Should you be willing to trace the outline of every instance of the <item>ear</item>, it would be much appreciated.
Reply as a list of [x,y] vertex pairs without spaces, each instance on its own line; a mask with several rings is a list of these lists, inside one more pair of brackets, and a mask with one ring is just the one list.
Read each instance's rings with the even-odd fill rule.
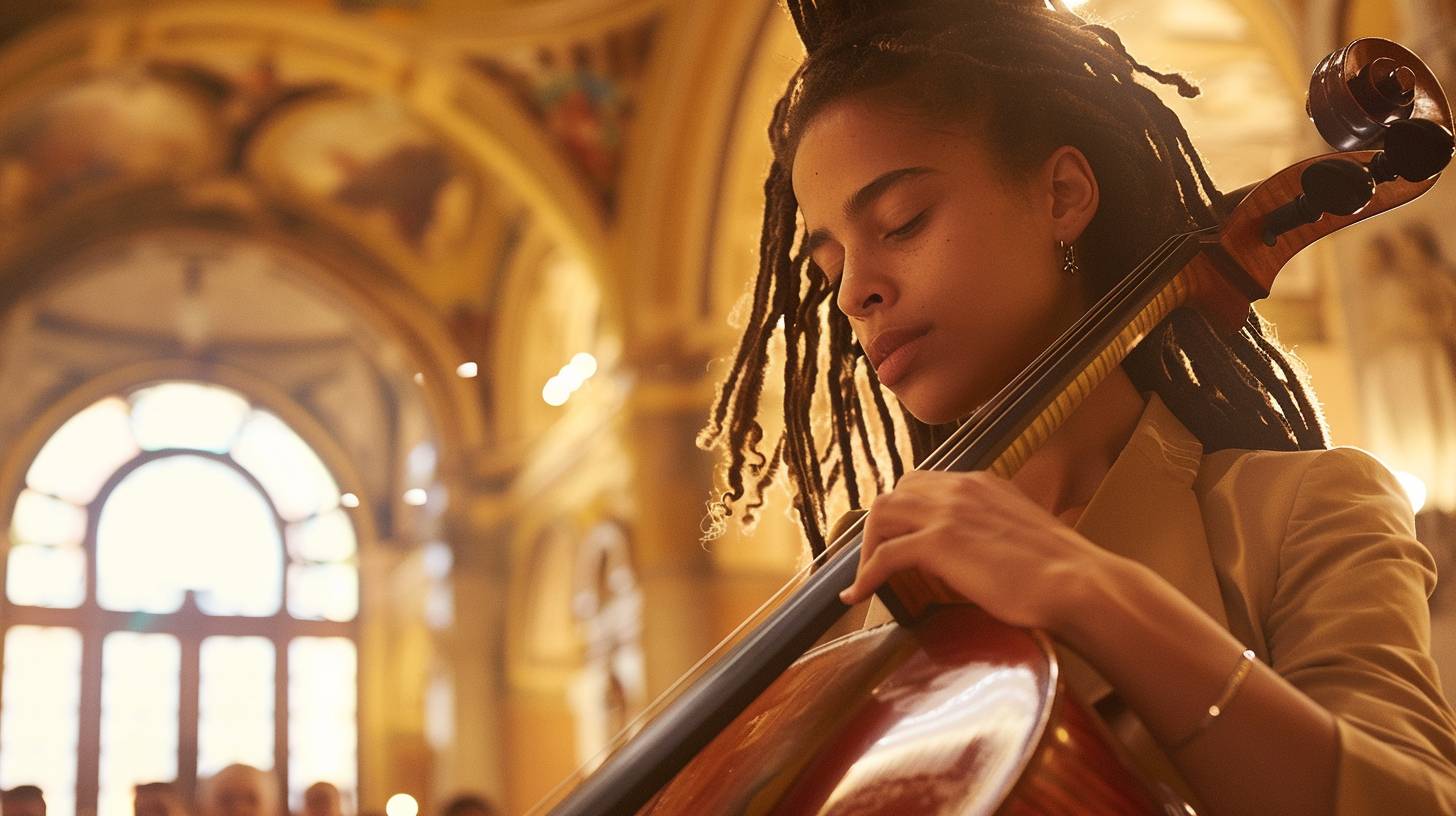
[[1043,173],[1049,197],[1051,223],[1054,240],[1069,243],[1077,241],[1096,213],[1099,203],[1099,186],[1095,175],[1085,155],[1076,147],[1067,145],[1058,148],[1044,161]]

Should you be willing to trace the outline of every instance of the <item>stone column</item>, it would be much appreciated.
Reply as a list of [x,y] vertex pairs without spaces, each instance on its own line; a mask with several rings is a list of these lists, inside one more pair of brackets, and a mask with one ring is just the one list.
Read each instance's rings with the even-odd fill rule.
[[442,688],[435,689],[428,704],[448,709],[431,716],[446,715],[450,733],[436,736],[447,741],[448,748],[439,756],[434,786],[437,801],[462,792],[482,793],[501,806],[506,806],[509,755],[503,714],[507,703],[503,680],[506,641],[505,618],[509,588],[508,555],[511,531],[510,522],[496,511],[498,488],[490,484],[475,484],[471,495],[452,497],[452,506],[446,520],[446,534],[453,556],[448,582],[450,593],[450,624],[439,632],[447,678]]
[[716,615],[716,575],[709,553],[701,544],[702,524],[712,483],[713,457],[694,446],[711,398],[711,385],[703,377],[702,364],[655,362],[639,366],[639,382],[627,407],[624,444],[631,453],[634,514],[632,529],[633,555],[643,597],[643,637],[649,698],[657,696],[707,652],[725,632]]

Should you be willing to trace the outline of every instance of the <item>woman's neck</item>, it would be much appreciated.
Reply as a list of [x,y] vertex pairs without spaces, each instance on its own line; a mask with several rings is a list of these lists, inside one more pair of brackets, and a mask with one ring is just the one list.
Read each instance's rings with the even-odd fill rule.
[[1074,524],[1131,436],[1145,408],[1146,401],[1119,365],[1088,395],[1077,409],[1028,460],[1011,479],[1024,494],[1069,524]]

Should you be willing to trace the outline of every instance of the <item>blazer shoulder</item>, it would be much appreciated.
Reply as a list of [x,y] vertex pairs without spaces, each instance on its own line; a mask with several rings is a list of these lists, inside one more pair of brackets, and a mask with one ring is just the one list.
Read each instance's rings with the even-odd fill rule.
[[1265,497],[1282,494],[1292,499],[1310,479],[1317,481],[1322,488],[1332,485],[1346,485],[1356,493],[1404,493],[1399,480],[1380,460],[1365,450],[1352,446],[1337,446],[1326,449],[1288,451],[1237,449],[1225,449],[1204,455],[1194,488],[1201,496],[1224,490],[1242,494],[1249,492]]

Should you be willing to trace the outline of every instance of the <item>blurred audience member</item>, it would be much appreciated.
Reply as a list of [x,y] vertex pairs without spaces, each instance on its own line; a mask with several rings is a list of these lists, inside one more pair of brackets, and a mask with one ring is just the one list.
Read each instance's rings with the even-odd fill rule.
[[342,816],[342,805],[340,792],[336,786],[328,782],[320,781],[309,786],[303,793],[303,805],[302,816]]
[[282,816],[278,786],[272,774],[244,764],[234,764],[221,769],[203,786],[200,800],[202,816]]
[[151,782],[139,784],[134,787],[134,816],[188,816],[188,809],[173,783],[167,782]]
[[441,816],[500,816],[500,811],[488,800],[482,796],[471,794],[462,794],[449,799],[442,808]]
[[41,789],[34,785],[20,785],[0,793],[0,811],[6,816],[46,816],[46,806]]

